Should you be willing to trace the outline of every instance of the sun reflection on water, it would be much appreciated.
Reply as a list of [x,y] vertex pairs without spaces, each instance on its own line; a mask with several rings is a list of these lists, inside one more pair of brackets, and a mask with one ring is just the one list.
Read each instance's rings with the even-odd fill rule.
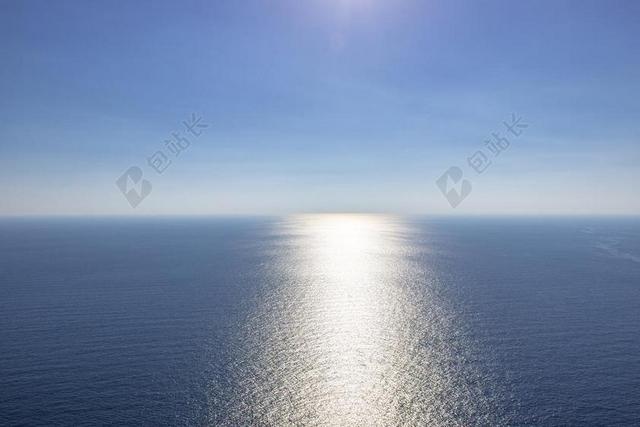
[[468,424],[470,420],[489,422],[490,408],[482,392],[481,379],[465,362],[469,347],[459,326],[454,312],[439,291],[437,273],[421,256],[420,250],[410,238],[411,228],[400,219],[381,215],[305,215],[288,218],[274,231],[275,243],[269,245],[264,286],[257,297],[240,339],[230,387],[234,388],[234,400],[218,422],[270,425],[294,424],[313,425],[435,425]]

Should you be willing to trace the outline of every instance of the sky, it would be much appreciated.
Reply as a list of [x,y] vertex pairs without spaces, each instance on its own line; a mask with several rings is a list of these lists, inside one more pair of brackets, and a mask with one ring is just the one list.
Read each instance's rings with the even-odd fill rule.
[[[284,214],[298,212],[376,212],[449,215],[472,214],[640,214],[640,50],[640,1],[497,1],[373,0],[63,1],[3,0],[0,9],[0,215]],[[463,176],[448,177],[444,189],[436,184],[454,166]],[[505,125],[514,120],[520,124],[511,134]],[[447,196],[460,196],[455,209]]]

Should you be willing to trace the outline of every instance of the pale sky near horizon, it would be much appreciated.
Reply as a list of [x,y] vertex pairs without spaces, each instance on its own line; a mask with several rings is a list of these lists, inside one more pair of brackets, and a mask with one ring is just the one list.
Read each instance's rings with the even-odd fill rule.
[[[453,214],[640,214],[640,50],[640,1],[479,1],[356,0],[172,1],[0,1],[0,214],[276,214],[296,212],[383,212]],[[458,166],[472,185],[472,192],[453,210],[434,182],[452,166]],[[139,167],[153,188],[134,210],[115,183],[132,165]],[[496,132],[509,137],[509,147],[495,157],[484,144]],[[175,158],[165,143],[176,131],[192,143]],[[182,124],[194,113],[208,125],[198,137],[188,134]],[[146,159],[161,149],[172,163],[159,175]],[[492,163],[480,175],[466,160],[481,149]],[[518,137],[509,134],[504,127],[514,113],[528,125]]]

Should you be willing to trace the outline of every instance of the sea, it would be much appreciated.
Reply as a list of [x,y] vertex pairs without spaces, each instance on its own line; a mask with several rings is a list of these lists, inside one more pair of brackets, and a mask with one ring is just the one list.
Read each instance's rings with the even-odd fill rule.
[[534,426],[640,425],[640,219],[636,217],[412,217],[354,214],[312,214],[281,217],[29,217],[0,219],[0,426],[65,426],[100,425],[265,426]]

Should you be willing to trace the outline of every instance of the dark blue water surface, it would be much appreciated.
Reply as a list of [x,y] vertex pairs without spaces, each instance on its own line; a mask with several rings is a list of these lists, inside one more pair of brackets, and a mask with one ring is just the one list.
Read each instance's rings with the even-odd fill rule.
[[198,219],[176,218],[134,219],[5,219],[0,221],[0,424],[5,425],[242,425],[640,425],[640,220],[604,218],[533,218],[433,219],[372,216],[316,215],[265,219]]

